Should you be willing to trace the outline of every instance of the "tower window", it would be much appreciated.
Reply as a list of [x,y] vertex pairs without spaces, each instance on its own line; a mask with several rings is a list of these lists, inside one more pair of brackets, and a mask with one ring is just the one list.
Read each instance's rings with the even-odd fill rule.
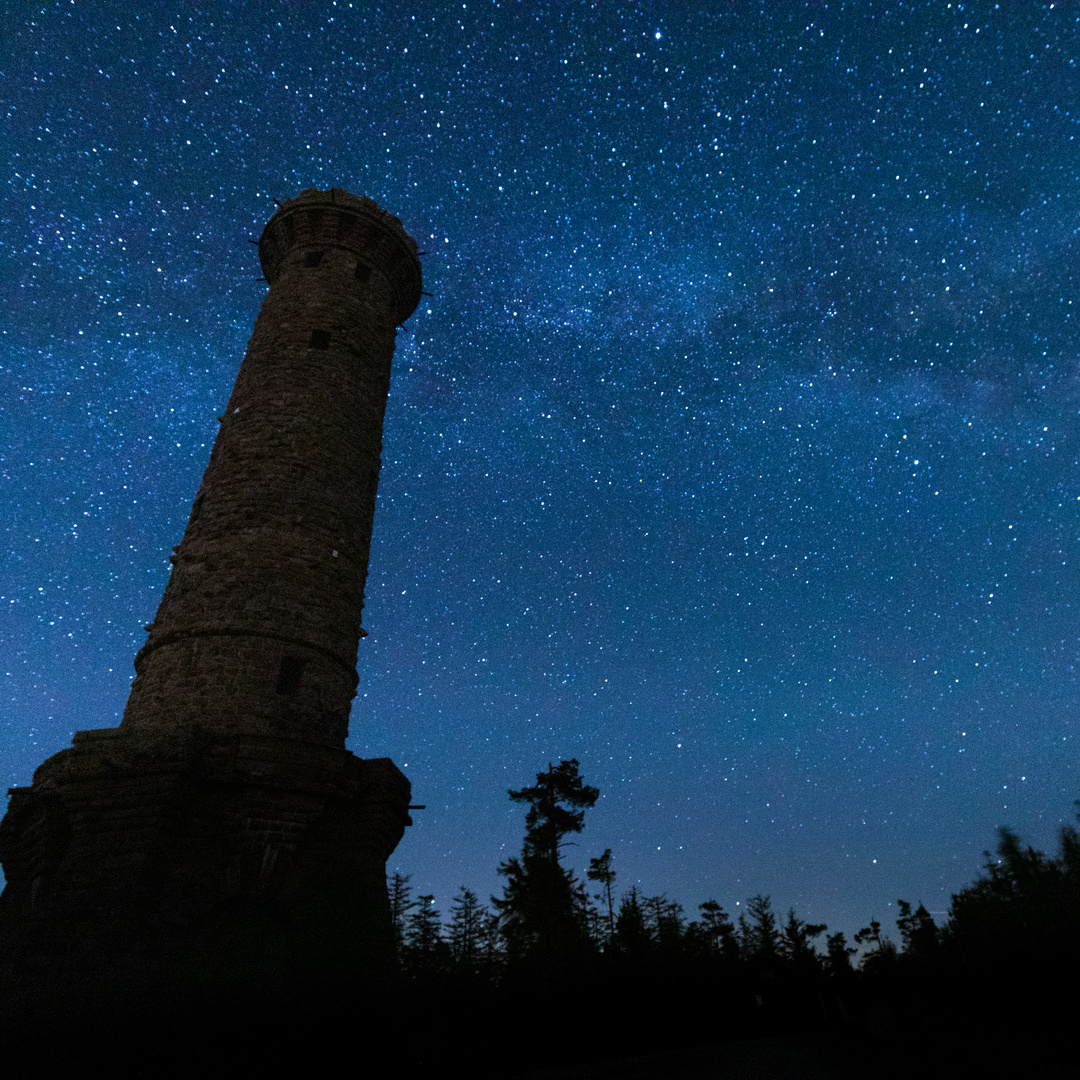
[[313,251],[306,254],[303,264],[306,268],[316,268],[320,265],[324,253],[321,251]]
[[361,283],[365,283],[370,278],[371,272],[371,268],[368,264],[361,262],[357,262],[355,270],[355,276]]
[[320,329],[312,329],[310,344],[312,348],[322,350],[327,350],[331,342],[331,332]]
[[296,657],[284,656],[281,661],[275,690],[279,694],[288,694],[296,691],[300,685],[305,664],[304,659]]

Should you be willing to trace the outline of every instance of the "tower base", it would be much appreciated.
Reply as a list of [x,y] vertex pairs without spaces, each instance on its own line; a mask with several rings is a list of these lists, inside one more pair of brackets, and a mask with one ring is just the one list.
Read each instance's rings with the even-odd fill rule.
[[384,866],[407,826],[410,784],[389,759],[361,760],[343,749],[266,736],[214,735],[196,729],[180,735],[106,729],[76,733],[72,747],[49,758],[35,773],[32,787],[12,789],[9,810],[0,825],[0,855],[8,885],[0,896],[0,991],[7,1016],[50,1014],[63,1018],[154,1015],[241,1002],[249,1009],[344,989],[376,994],[393,982],[395,962]]

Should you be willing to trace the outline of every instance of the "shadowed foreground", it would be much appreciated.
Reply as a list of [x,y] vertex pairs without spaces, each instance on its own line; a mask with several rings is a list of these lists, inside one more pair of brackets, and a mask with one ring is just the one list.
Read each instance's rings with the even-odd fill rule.
[[625,1017],[578,1000],[583,1010],[561,1031],[556,1016],[536,1009],[536,999],[508,996],[498,1005],[483,997],[435,1002],[405,995],[388,1000],[294,1000],[286,1010],[262,1001],[254,1011],[240,1008],[213,1016],[191,1012],[170,1018],[153,1017],[149,1011],[107,1024],[4,1024],[0,1052],[6,1075],[75,1075],[100,1071],[111,1076],[189,1077],[198,1075],[299,1076],[347,1072],[408,1078],[458,1076],[541,1080],[846,1080],[850,1078],[1060,1076],[1069,1019],[1033,1014],[995,1017],[1000,1023],[977,1023],[962,1008],[953,1022],[935,1018],[914,1023],[912,1015],[877,1009],[859,1018],[810,1031],[764,1034],[767,1021],[751,1024],[745,1036],[698,1045],[677,1045],[677,1036],[693,1038],[690,1024],[671,1026],[671,1017],[662,1015],[650,1026],[647,1007]]

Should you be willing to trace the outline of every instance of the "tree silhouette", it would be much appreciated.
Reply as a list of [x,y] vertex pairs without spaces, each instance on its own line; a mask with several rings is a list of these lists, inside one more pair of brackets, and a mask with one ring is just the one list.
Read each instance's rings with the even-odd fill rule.
[[420,895],[406,921],[404,956],[407,968],[414,976],[428,976],[442,966],[448,954],[448,947],[442,937],[440,915],[434,904],[434,895]]
[[616,946],[622,954],[632,957],[639,957],[647,952],[651,944],[651,939],[646,925],[645,916],[635,885],[621,899],[615,926],[616,930],[615,939]]
[[410,900],[411,888],[409,884],[410,876],[395,872],[389,882],[388,887],[393,934],[397,955],[401,957],[405,941],[406,917],[414,906],[414,902]]
[[525,838],[520,858],[510,858],[497,869],[507,880],[503,897],[492,900],[502,917],[509,958],[513,963],[527,958],[548,961],[569,957],[574,949],[588,943],[588,931],[573,873],[561,867],[560,855],[566,836],[582,832],[585,810],[595,805],[599,790],[584,784],[575,758],[537,774],[535,786],[509,791],[511,801],[528,803]]
[[604,947],[607,939],[606,929],[606,920],[594,902],[593,898],[589,893],[584,881],[576,881],[573,886],[573,898],[577,918],[586,931],[588,938],[598,949]]
[[683,907],[676,902],[670,901],[662,894],[657,896],[645,898],[642,903],[647,931],[654,942],[661,951],[674,951],[680,944],[684,928]]
[[851,963],[851,957],[858,953],[858,949],[848,946],[844,932],[838,932],[826,938],[828,968],[831,974],[838,977],[845,977],[853,973],[854,969]]
[[747,903],[747,913],[739,916],[739,941],[742,954],[748,958],[769,959],[779,955],[781,937],[775,914],[772,910],[770,896],[759,894],[751,898]]
[[526,848],[557,862],[565,836],[582,832],[585,811],[594,805],[599,795],[598,789],[585,785],[579,774],[579,764],[576,759],[562,760],[559,766],[549,766],[548,772],[536,774],[536,786],[508,792],[511,801],[528,803],[530,808],[526,817]]
[[449,945],[455,964],[461,969],[472,973],[476,970],[480,961],[484,922],[487,912],[475,893],[463,886],[451,904],[451,919],[448,929]]
[[780,944],[780,952],[785,958],[798,967],[804,969],[817,967],[820,959],[813,945],[813,939],[824,933],[827,928],[826,924],[808,924],[797,917],[792,907],[783,926]]
[[996,860],[987,852],[986,874],[953,896],[945,937],[952,947],[974,960],[992,948],[998,955],[1009,954],[1019,963],[1022,957],[1060,958],[1065,950],[1080,954],[1080,839],[1073,826],[1064,826],[1060,834],[1061,855],[1054,859],[1028,845],[1025,849],[1016,833],[1004,827],[1000,828]]
[[607,938],[609,942],[613,939],[615,931],[615,923],[612,888],[617,873],[612,869],[612,853],[609,847],[600,857],[590,859],[589,867],[586,873],[589,879],[597,882],[601,885],[602,891],[596,898],[606,901],[607,913]]
[[484,908],[478,943],[479,958],[489,977],[494,977],[501,965],[504,958],[502,947],[503,939],[500,914]]
[[860,945],[865,942],[873,944],[874,948],[878,950],[882,949],[883,941],[881,934],[881,923],[877,920],[872,920],[868,926],[861,929],[854,935],[854,941]]
[[858,945],[867,945],[871,946],[862,958],[862,965],[864,969],[877,970],[892,963],[897,958],[897,947],[887,936],[882,935],[880,921],[872,920],[868,926],[861,929],[854,934],[853,940]]
[[[743,905],[736,925],[716,900],[702,902],[696,920],[686,925],[681,906],[662,893],[646,897],[636,885],[615,901],[611,848],[591,860],[582,881],[561,865],[561,855],[598,797],[571,759],[536,775],[536,784],[508,794],[528,807],[522,853],[500,865],[505,891],[491,912],[464,886],[454,899],[444,932],[430,895],[411,901],[408,877],[396,873],[389,883],[392,916],[414,1005],[441,1013],[432,1031],[433,1060],[441,1060],[445,1040],[459,1038],[462,1058],[472,1059],[483,1040],[523,1068],[585,1053],[594,1056],[684,1042],[688,1036],[739,1037],[744,1033],[810,1032],[817,1024],[836,1034],[865,1029],[873,1039],[901,1030],[905,1035],[891,1051],[913,1076],[945,1060],[954,1074],[997,1075],[1003,1052],[1019,1075],[1030,1075],[1029,1044],[997,1039],[999,1032],[1027,1027],[1069,1033],[1075,1013],[1075,971],[1080,962],[1080,835],[1073,825],[1060,830],[1060,855],[1050,859],[1005,828],[981,878],[954,896],[948,921],[940,929],[924,906],[898,900],[899,949],[874,919],[853,938],[865,953],[859,966],[843,932],[826,936],[824,951],[816,943],[827,927],[802,920],[792,908],[780,919],[767,895],[757,894]],[[572,1006],[568,990],[604,1006],[607,1024],[566,1029]],[[844,1038],[837,1051],[860,1055],[865,1043]],[[863,1066],[852,1058],[852,1074]]]
[[933,953],[939,941],[939,931],[931,915],[921,903],[913,914],[910,902],[900,899],[897,901],[901,916],[896,920],[901,936],[903,951],[906,956],[927,957]]
[[730,960],[738,959],[739,948],[734,925],[727,914],[717,901],[711,899],[699,904],[700,920],[692,925],[705,943],[707,953],[714,956],[721,956]]

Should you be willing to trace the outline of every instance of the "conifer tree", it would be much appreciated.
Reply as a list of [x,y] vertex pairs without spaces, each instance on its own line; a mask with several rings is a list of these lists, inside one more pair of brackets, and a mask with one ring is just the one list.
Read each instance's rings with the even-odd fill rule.
[[904,955],[926,957],[932,954],[938,943],[939,932],[934,920],[925,907],[921,903],[913,913],[910,902],[901,899],[897,901],[901,916],[896,921],[900,932]]
[[630,957],[640,957],[648,951],[651,945],[651,939],[646,923],[645,914],[639,899],[636,885],[622,896],[615,925],[615,943],[620,952]]
[[584,784],[575,758],[537,774],[535,786],[509,791],[510,800],[529,804],[525,838],[520,858],[510,858],[497,871],[507,879],[502,899],[492,898],[503,919],[503,930],[511,960],[531,959],[545,961],[568,959],[583,944],[588,944],[588,931],[576,893],[576,882],[572,872],[562,867],[559,856],[568,836],[582,831],[585,810],[595,805],[599,790]]
[[820,959],[813,945],[813,939],[825,932],[827,928],[826,924],[808,924],[797,917],[792,907],[783,928],[780,946],[781,953],[787,959],[800,968],[816,967],[819,963]]
[[646,926],[650,936],[660,950],[669,951],[676,949],[681,941],[684,927],[683,908],[678,902],[669,901],[665,894],[646,898],[641,902],[646,915]]
[[575,914],[580,924],[584,929],[589,941],[598,948],[602,947],[604,936],[604,920],[592,897],[589,893],[584,881],[578,880],[573,883],[572,891]]
[[882,935],[880,921],[872,920],[870,924],[856,932],[853,939],[858,946],[866,944],[873,946],[864,955],[862,961],[863,967],[878,969],[894,960],[897,954],[896,945],[886,936]]
[[717,901],[711,899],[699,904],[700,921],[692,925],[697,926],[706,946],[708,953],[715,956],[719,955],[729,959],[737,959],[739,950],[734,925],[727,914]]
[[407,967],[416,975],[426,976],[442,966],[448,952],[446,942],[442,939],[440,914],[434,905],[434,895],[428,894],[419,897],[406,921],[404,953]]
[[451,903],[451,920],[449,926],[449,947],[455,963],[464,970],[475,971],[479,963],[484,922],[484,918],[487,913],[475,893],[463,886]]
[[411,889],[409,884],[410,876],[395,872],[388,884],[388,891],[395,948],[399,957],[402,955],[405,940],[406,918],[409,912],[415,905],[410,899]]
[[843,977],[848,975],[854,971],[850,958],[859,951],[847,945],[846,938],[843,932],[838,932],[826,937],[828,969],[832,975]]
[[504,958],[502,949],[503,937],[501,926],[501,918],[498,912],[493,912],[484,907],[478,942],[478,957],[483,969],[489,977],[494,977]]
[[602,889],[601,893],[597,894],[597,898],[605,902],[607,910],[607,939],[609,943],[613,939],[615,931],[615,922],[612,887],[615,880],[616,874],[612,867],[612,851],[608,847],[600,857],[591,859],[587,873],[588,878],[599,883]]
[[739,917],[739,938],[740,950],[745,958],[769,959],[778,956],[781,938],[775,914],[771,907],[771,898],[767,895],[757,894],[747,902],[747,913]]

